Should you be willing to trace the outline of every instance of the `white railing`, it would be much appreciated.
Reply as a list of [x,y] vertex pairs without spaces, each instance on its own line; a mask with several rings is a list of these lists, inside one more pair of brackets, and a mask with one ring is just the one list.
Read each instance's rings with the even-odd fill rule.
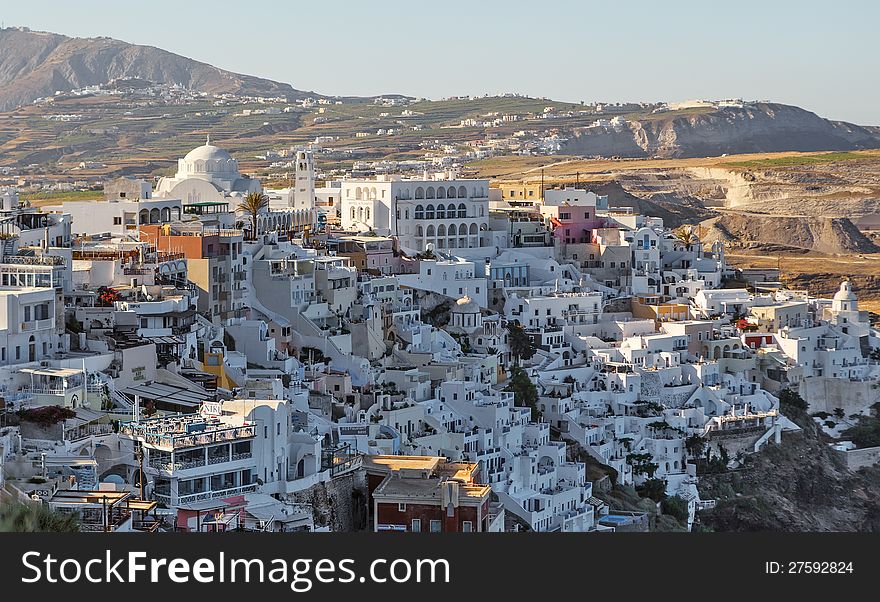
[[188,504],[194,502],[204,500],[228,497],[245,493],[256,491],[257,484],[250,484],[221,490],[211,491],[179,496],[177,500],[178,505]]

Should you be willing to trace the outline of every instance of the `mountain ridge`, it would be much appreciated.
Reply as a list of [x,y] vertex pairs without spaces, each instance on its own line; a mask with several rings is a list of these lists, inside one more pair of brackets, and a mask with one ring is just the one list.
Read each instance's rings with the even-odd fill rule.
[[861,126],[846,122],[829,120],[800,107],[780,103],[759,102],[737,107],[718,107],[708,111],[683,114],[662,114],[645,119],[635,119],[628,122],[625,127],[611,128],[588,127],[577,130],[560,151],[564,154],[614,156],[629,158],[655,157],[662,158],[685,158],[734,154],[789,151],[843,151],[880,148],[880,132],[877,128]]
[[66,92],[83,87],[106,84],[118,79],[139,79],[161,84],[177,84],[206,93],[235,93],[257,96],[283,96],[292,99],[321,95],[296,89],[289,84],[226,70],[152,46],[133,44],[107,37],[79,38],[48,32],[33,31],[25,28],[0,28],[0,111],[12,109],[40,98],[54,95],[56,91]]

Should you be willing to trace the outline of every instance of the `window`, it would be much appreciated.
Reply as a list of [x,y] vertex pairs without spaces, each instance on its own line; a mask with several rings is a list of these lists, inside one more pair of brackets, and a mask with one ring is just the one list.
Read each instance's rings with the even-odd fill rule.
[[421,532],[421,520],[419,519],[413,519],[411,525],[411,532]]
[[439,520],[431,520],[430,523],[430,532],[441,532],[441,521]]
[[113,224],[116,225],[121,225],[122,223],[122,218],[117,216],[113,218]]
[[462,532],[472,532],[473,530],[473,523],[470,521],[463,521],[462,526]]
[[406,510],[406,504],[404,503],[398,503],[398,511],[401,512],[405,512]]

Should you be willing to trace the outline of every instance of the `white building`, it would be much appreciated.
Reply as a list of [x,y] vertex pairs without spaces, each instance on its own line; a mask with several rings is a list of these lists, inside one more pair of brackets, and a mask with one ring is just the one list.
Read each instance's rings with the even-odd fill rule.
[[237,161],[226,151],[211,144],[209,136],[205,144],[191,151],[178,162],[178,171],[174,177],[161,177],[156,190],[157,197],[182,199],[185,204],[225,201],[227,197],[234,196],[242,197],[252,192],[262,192],[260,182],[240,174]]
[[373,180],[344,180],[341,184],[341,225],[347,231],[374,231],[381,235],[398,236],[402,248],[418,252],[425,251],[430,244],[435,250],[481,247],[488,227],[488,180],[460,179],[408,179],[387,176]]

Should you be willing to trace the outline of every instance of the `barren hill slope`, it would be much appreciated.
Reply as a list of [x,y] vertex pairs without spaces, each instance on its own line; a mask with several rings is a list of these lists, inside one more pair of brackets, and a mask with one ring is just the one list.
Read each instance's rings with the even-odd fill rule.
[[637,157],[700,157],[730,154],[787,151],[851,150],[880,147],[880,136],[875,128],[864,127],[844,122],[828,120],[799,107],[775,103],[755,103],[741,107],[726,107],[697,112],[660,114],[628,121],[627,126],[619,129],[595,127],[582,128],[562,147],[561,152],[571,155]]
[[257,95],[285,96],[296,98],[308,95],[286,84],[231,72],[153,47],[136,45],[109,38],[72,38],[58,34],[14,28],[0,29],[0,111],[29,103],[38,98],[52,95],[57,91],[67,91],[93,85],[105,84],[115,79],[140,79],[156,83],[179,84],[192,89],[210,93],[224,92]]
[[801,216],[783,216],[727,211],[700,224],[700,237],[707,241],[722,240],[732,248],[791,248],[833,255],[857,253],[878,253],[880,249],[846,218]]

